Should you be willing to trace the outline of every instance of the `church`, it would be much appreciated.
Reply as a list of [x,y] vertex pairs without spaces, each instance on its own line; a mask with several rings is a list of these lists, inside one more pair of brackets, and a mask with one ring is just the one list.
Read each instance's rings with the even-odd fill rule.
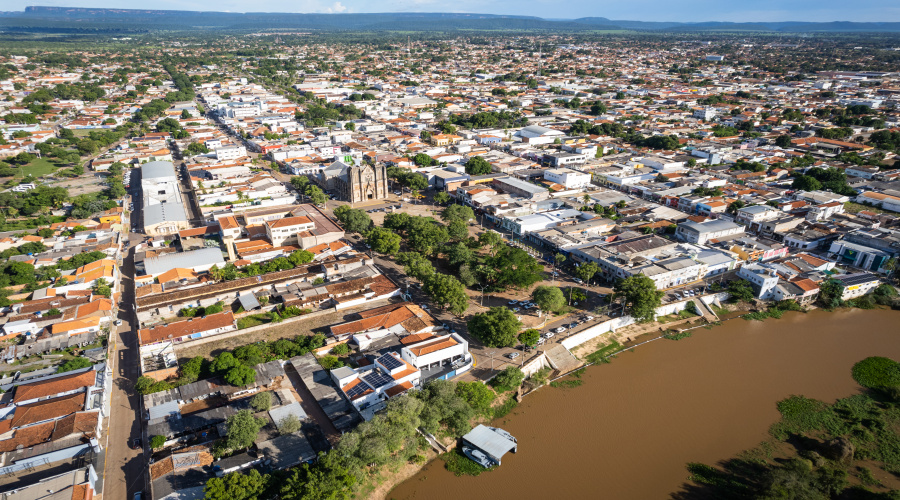
[[327,191],[335,192],[339,199],[353,203],[385,199],[388,194],[387,177],[385,165],[373,166],[366,164],[359,166],[348,165],[342,162],[338,161],[318,172],[316,182]]

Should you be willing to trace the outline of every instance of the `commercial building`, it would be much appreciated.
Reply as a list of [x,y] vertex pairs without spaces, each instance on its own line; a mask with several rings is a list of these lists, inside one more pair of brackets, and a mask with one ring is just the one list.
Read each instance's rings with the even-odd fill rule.
[[182,197],[174,164],[170,162],[161,161],[148,163],[141,166],[141,173],[143,232],[148,235],[159,235],[174,234],[190,227]]
[[735,223],[721,219],[717,219],[703,222],[686,221],[678,224],[676,231],[676,237],[682,240],[690,243],[703,244],[712,239],[719,239],[744,233],[744,227]]

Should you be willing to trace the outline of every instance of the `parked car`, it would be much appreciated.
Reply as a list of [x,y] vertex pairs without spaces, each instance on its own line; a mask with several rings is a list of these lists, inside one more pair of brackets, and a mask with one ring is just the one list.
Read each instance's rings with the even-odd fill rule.
[[584,282],[581,279],[575,278],[574,281],[575,282],[579,284],[581,284]]
[[552,331],[554,331],[556,333],[562,333],[566,331],[567,330],[567,326],[561,326]]
[[512,308],[512,310],[514,313],[517,313],[521,311],[521,308],[517,307]]
[[132,440],[131,447],[133,449],[141,449],[142,445],[142,443],[141,438],[135,438]]
[[518,304],[518,301],[516,300],[510,300],[509,302],[508,300],[508,305],[514,305]]
[[124,323],[123,322],[121,319],[117,319],[115,323],[117,327],[118,326],[120,326]]
[[512,352],[505,355],[508,358],[512,360],[515,359],[521,355],[517,352]]
[[543,345],[545,343],[545,339],[544,338],[540,338],[537,342],[537,346]]
[[591,321],[595,318],[593,316],[587,315],[589,316],[585,316],[584,320],[587,321]]

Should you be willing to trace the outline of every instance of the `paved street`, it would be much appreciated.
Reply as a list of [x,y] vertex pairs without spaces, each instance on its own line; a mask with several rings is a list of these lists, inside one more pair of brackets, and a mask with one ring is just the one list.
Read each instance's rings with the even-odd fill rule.
[[[132,499],[135,492],[146,491],[145,474],[146,460],[142,450],[134,450],[128,447],[133,438],[141,437],[140,398],[133,390],[133,386],[139,374],[138,346],[133,313],[130,309],[134,301],[132,277],[133,273],[133,253],[130,247],[122,267],[122,308],[117,316],[123,323],[111,336],[111,360],[113,372],[113,389],[111,403],[111,418],[109,422],[107,448],[106,452],[104,498],[109,499]],[[134,235],[133,241],[139,241],[139,235]]]

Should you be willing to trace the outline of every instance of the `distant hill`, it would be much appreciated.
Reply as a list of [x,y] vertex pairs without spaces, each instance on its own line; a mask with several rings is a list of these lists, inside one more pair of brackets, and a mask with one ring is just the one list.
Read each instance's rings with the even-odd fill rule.
[[446,13],[305,14],[297,13],[243,13],[155,10],[54,7],[44,6],[30,6],[19,12],[0,12],[0,31],[11,32],[116,33],[141,33],[170,30],[179,31],[257,30],[294,29],[313,31],[413,31],[436,32],[471,31],[500,32],[508,31],[529,32],[588,32],[608,30],[674,31],[853,32],[900,32],[900,23],[891,22],[879,23],[836,22],[824,23],[796,22],[758,23],[704,22],[697,23],[653,22],[609,19],[604,17],[588,17],[571,20],[551,19],[528,16]]

